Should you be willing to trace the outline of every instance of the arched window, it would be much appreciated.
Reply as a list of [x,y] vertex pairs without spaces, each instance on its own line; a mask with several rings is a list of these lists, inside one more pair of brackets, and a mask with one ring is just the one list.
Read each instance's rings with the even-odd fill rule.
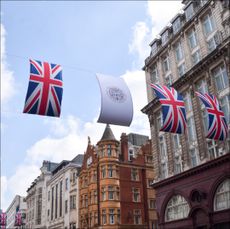
[[172,221],[174,220],[186,218],[188,216],[189,210],[190,209],[188,204],[184,197],[180,195],[174,195],[169,201],[166,208],[165,215],[165,221]]
[[218,186],[218,187],[215,194],[214,201],[214,211],[217,211],[226,209],[230,208],[230,180],[229,178],[225,180]]

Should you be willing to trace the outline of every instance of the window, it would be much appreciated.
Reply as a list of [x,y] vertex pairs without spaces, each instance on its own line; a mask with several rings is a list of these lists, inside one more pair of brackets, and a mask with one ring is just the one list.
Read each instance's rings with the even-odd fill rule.
[[181,147],[179,134],[173,134],[172,136],[173,142],[173,146],[175,151],[178,151]]
[[198,160],[196,150],[197,149],[193,148],[191,150],[190,148],[190,153],[191,167],[194,167],[198,165]]
[[228,87],[229,86],[228,77],[226,69],[224,65],[223,65],[216,67],[212,72],[212,74],[215,79],[216,89],[217,87],[218,92],[219,92]]
[[169,59],[167,55],[166,57],[163,58],[163,72],[166,73],[169,71],[170,67],[169,63]]
[[97,171],[95,169],[93,172],[93,176],[92,181],[95,182],[97,181]]
[[149,209],[156,209],[156,203],[155,199],[150,199],[149,202]]
[[58,184],[56,184],[56,190],[55,194],[56,192],[55,199],[55,218],[57,218],[58,212],[57,213],[58,209]]
[[141,224],[141,210],[134,210],[133,214],[134,216],[134,224],[137,225]]
[[60,191],[59,195],[60,193],[59,200],[60,207],[59,210],[59,215],[61,218],[62,214],[62,181],[60,181],[60,190],[58,191]]
[[167,43],[169,37],[168,30],[167,30],[161,35],[162,45],[163,45]]
[[193,3],[191,4],[185,9],[185,13],[186,19],[187,21],[191,19],[194,14]]
[[168,175],[167,163],[166,162],[162,162],[161,165],[160,170],[161,174],[161,178],[163,179],[167,177]]
[[74,195],[72,196],[70,196],[70,209],[76,209],[76,196]]
[[76,176],[75,172],[73,172],[72,177],[72,181],[74,184],[76,180]]
[[166,208],[165,215],[165,221],[171,221],[186,218],[188,217],[189,210],[189,206],[187,202],[183,196],[179,195],[174,195],[169,201]]
[[106,174],[106,170],[105,166],[101,166],[101,174],[102,178],[105,178]]
[[115,223],[114,216],[114,209],[109,209],[109,222],[110,224],[114,224]]
[[197,40],[197,36],[195,30],[191,30],[189,34],[188,33],[188,38],[190,49],[193,50],[198,44]]
[[193,117],[190,117],[189,119],[188,117],[187,124],[188,138],[189,142],[192,142],[196,140],[195,126]]
[[113,169],[112,165],[108,165],[108,177],[111,178],[113,177]]
[[180,18],[178,18],[173,22],[172,27],[173,25],[173,33],[175,34],[180,30],[181,26],[181,22]]
[[134,157],[134,150],[133,149],[129,149],[128,153],[129,151],[129,155],[127,156],[129,156],[128,160],[131,161],[132,161],[132,160]]
[[50,201],[50,191],[48,191],[48,201]]
[[182,168],[181,157],[179,155],[175,155],[177,156],[173,156],[175,157],[174,160],[174,173],[177,174],[181,172],[182,172]]
[[198,50],[192,54],[192,61],[193,65],[197,64],[200,60],[200,50]]
[[157,120],[157,129],[159,132],[163,123],[163,121],[162,117],[161,112],[157,115],[156,122]]
[[139,179],[138,169],[133,169],[135,168],[131,169],[131,180],[134,181],[138,181]]
[[183,59],[183,55],[181,43],[179,42],[178,42],[175,47],[175,50],[177,62],[179,62]]
[[154,65],[151,71],[151,73],[150,77],[151,83],[158,83],[159,81],[158,73],[157,68],[157,67],[158,66]]
[[178,66],[178,72],[180,78],[183,74],[184,76],[185,70],[185,63],[183,63]]
[[173,79],[172,74],[170,74],[165,77],[165,82],[168,87],[172,85],[173,81]]
[[153,161],[153,156],[147,156],[146,159],[147,164],[148,163],[152,163]]
[[214,37],[210,38],[207,42],[208,50],[208,52],[212,52],[217,46],[217,45],[216,41]]
[[189,93],[187,93],[182,97],[184,98],[185,108],[185,109],[187,113],[192,111],[192,104],[191,97]]
[[97,191],[94,191],[94,203],[97,204]]
[[[208,114],[206,109],[205,106],[202,101],[199,100],[200,105],[201,109],[202,117],[203,126],[206,133],[207,133],[208,127]],[[196,87],[198,92],[199,92],[203,94],[208,93],[208,89],[207,84],[205,80],[200,80],[197,85]]]
[[65,180],[65,189],[68,190],[68,182],[69,182],[67,177]]
[[230,99],[230,95],[227,95],[223,97],[218,101],[220,101],[220,105],[222,110],[224,113],[226,120],[229,125],[230,121],[230,107],[229,103]]
[[107,148],[107,153],[110,158],[112,155],[111,145],[108,145]]
[[207,139],[207,143],[209,155],[210,155],[210,159],[213,159],[219,156],[218,152],[218,148],[217,144],[215,140]]
[[110,200],[114,200],[114,187],[112,186],[108,186],[108,199]]
[[51,201],[51,220],[53,220],[54,206],[54,187],[52,187]]
[[106,196],[105,187],[102,187],[101,190],[102,197],[102,201],[105,201],[106,200]]
[[214,199],[214,211],[224,210],[225,209],[229,209],[230,207],[230,180],[229,178],[227,179],[219,185],[216,191]]
[[68,200],[65,200],[65,213],[68,213]]
[[207,36],[214,31],[214,25],[212,16],[209,14],[207,14],[203,19],[203,27],[205,36]]
[[133,202],[140,202],[140,189],[138,188],[133,188]]
[[157,50],[157,42],[154,42],[151,47],[151,55],[152,55],[156,54]]
[[102,223],[103,225],[106,224],[106,210],[104,208],[102,211]]
[[167,157],[166,153],[167,155],[167,153],[165,140],[164,135],[160,135],[162,136],[159,136],[159,142],[160,156],[162,161],[166,159]]

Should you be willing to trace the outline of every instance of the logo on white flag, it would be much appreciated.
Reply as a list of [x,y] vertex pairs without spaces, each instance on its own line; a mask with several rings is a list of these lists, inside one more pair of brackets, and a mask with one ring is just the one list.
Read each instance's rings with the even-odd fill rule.
[[108,87],[107,90],[107,94],[112,101],[116,102],[121,103],[125,102],[126,98],[126,94],[120,89],[116,87]]

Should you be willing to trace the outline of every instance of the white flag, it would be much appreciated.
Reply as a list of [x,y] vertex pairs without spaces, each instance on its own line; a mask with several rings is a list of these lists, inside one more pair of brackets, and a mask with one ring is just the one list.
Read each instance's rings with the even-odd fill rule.
[[101,110],[98,122],[103,123],[119,125],[128,126],[130,125],[133,117],[133,106],[131,94],[125,82],[122,78],[118,77],[114,77],[105,75],[97,74],[97,78],[99,83],[101,94]]

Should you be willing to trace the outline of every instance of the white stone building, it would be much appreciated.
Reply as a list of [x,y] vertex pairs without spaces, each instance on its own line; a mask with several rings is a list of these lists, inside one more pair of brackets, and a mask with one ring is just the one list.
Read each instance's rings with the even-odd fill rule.
[[[7,216],[7,223],[6,228],[12,229],[15,228],[25,228],[25,224],[26,214],[27,205],[25,199],[26,198],[19,195],[16,195],[12,202],[8,208],[6,212]],[[22,214],[22,226],[18,227],[19,226],[15,226],[15,216],[18,211]]]
[[65,160],[58,164],[58,166],[52,171],[52,175],[51,179],[47,183],[47,214],[46,212],[47,225],[46,223],[47,228],[73,229],[78,228],[78,174],[82,164],[83,155],[77,155],[73,160],[69,161]]
[[41,229],[42,228],[46,228],[46,213],[47,195],[46,186],[47,182],[51,177],[52,173],[51,172],[58,164],[48,161],[43,161],[43,164],[41,168],[41,173],[34,181],[28,189],[27,191],[27,195],[26,199],[27,205],[28,206],[27,211],[26,228],[30,228],[33,229],[37,228]]

